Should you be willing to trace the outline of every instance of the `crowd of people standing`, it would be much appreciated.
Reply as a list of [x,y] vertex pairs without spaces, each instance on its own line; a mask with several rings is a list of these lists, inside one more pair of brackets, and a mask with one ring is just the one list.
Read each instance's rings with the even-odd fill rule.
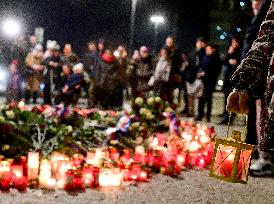
[[[116,49],[112,50],[107,48],[103,39],[97,42],[93,41],[87,43],[87,51],[83,56],[79,56],[74,52],[71,44],[66,44],[61,53],[59,44],[55,41],[48,41],[44,51],[41,44],[35,42],[33,35],[31,38],[32,45],[24,61],[24,68],[18,68],[19,64],[17,59],[13,59],[10,66],[10,76],[7,102],[23,100],[27,103],[32,103],[36,105],[38,96],[42,96],[44,104],[55,105],[62,103],[66,105],[77,105],[82,92],[88,97],[88,107],[98,107],[106,109],[121,108],[126,96],[128,101],[128,99],[138,97],[147,97],[153,94],[159,96],[163,99],[172,103],[174,102],[174,90],[179,89],[179,102],[182,94],[185,106],[183,113],[198,120],[202,120],[205,115],[208,122],[211,117],[212,97],[218,77],[221,72],[223,64],[227,64],[228,69],[226,77],[228,79],[234,71],[239,63],[238,54],[241,42],[236,37],[232,38],[227,57],[224,62],[220,59],[220,55],[217,46],[208,42],[205,38],[201,37],[197,39],[195,48],[189,53],[180,52],[177,47],[175,39],[171,36],[167,37],[164,45],[157,56],[152,56],[151,51],[147,46],[142,46],[130,56],[126,47],[120,46]],[[22,96],[20,89],[20,78],[23,78],[25,85]],[[229,84],[229,80],[226,80],[225,85],[227,95],[230,91]],[[206,105],[207,113],[203,113]],[[20,73],[15,70],[23,70]]]

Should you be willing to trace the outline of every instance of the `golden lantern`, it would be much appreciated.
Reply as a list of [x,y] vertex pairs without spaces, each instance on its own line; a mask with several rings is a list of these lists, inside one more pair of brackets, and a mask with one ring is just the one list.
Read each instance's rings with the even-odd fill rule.
[[[251,156],[255,146],[253,145],[247,144],[241,141],[241,132],[234,130],[230,138],[228,138],[229,128],[229,123],[228,126],[227,135],[225,139],[215,138],[215,147],[211,166],[210,171],[210,176],[216,178],[230,182],[237,183],[241,183],[246,184],[248,180],[249,168],[250,168]],[[247,130],[247,125],[246,128]]]

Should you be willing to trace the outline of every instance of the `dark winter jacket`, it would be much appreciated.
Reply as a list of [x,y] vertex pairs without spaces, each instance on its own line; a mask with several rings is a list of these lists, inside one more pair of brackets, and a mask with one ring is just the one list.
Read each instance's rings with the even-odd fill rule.
[[241,64],[233,75],[231,80],[233,87],[237,89],[246,91],[252,99],[261,99],[261,113],[257,116],[259,123],[257,129],[260,129],[258,136],[259,136],[259,148],[261,151],[265,151],[269,152],[274,145],[274,113],[273,115],[274,107],[274,68],[273,70],[274,62],[274,2],[273,0],[266,18],[261,27],[258,38],[256,39],[251,48],[244,59]]
[[260,9],[258,15],[257,15],[253,17],[249,27],[248,28],[246,32],[246,33],[243,45],[242,58],[242,60],[250,49],[253,43],[256,39],[258,35],[259,31],[261,25],[264,20],[271,3],[271,0],[262,0]]
[[135,75],[136,77],[136,88],[137,92],[143,92],[148,90],[149,88],[148,83],[153,73],[153,64],[151,56],[144,58],[140,60],[135,63],[136,65]]
[[98,64],[97,68],[96,69],[96,76],[95,78],[96,82],[96,86],[105,90],[113,90],[119,86],[120,85],[118,68],[117,67],[117,62],[115,58],[116,57],[107,57],[106,54],[103,54],[102,59]]
[[203,80],[205,89],[206,88],[208,88],[213,91],[216,85],[217,79],[221,71],[222,66],[221,60],[218,54],[217,53],[211,56],[204,55],[201,60],[200,64],[198,68],[198,72],[204,72],[205,74],[206,75],[202,78]]
[[[75,88],[77,85],[82,86],[84,82],[84,75],[82,74],[76,74],[75,73],[71,74],[68,78],[68,79],[66,83],[66,87],[67,85],[69,89],[75,89]],[[79,87],[78,90],[80,89]]]
[[[54,85],[55,83],[56,88],[59,87],[60,78],[61,76],[62,68],[61,63],[62,65],[61,58],[59,56],[55,57],[56,56],[50,56],[44,60],[42,64],[46,67],[44,70],[44,83],[46,84],[50,84],[51,80],[51,72],[52,74],[53,80],[52,78]],[[54,67],[48,64],[51,62],[58,63],[58,66],[56,67]]]
[[96,68],[96,67],[98,64],[100,60],[100,56],[98,52],[96,51],[94,52],[87,52],[84,56],[82,60],[82,62],[84,65],[84,67],[86,71],[89,75],[90,77],[95,78],[96,74],[95,72]]
[[[225,66],[226,64],[226,69],[224,79],[224,85],[223,90],[226,91],[231,91],[232,89],[231,85],[230,80],[233,74],[236,70],[240,63],[241,59],[241,54],[242,50],[239,46],[239,48],[235,49],[233,53],[228,53],[224,62]],[[228,61],[232,59],[233,59],[237,61],[237,64],[235,65],[231,65]]]
[[186,71],[185,69],[185,80],[190,83],[193,83],[196,78],[200,63],[202,59],[205,55],[205,49],[197,50],[198,49],[194,49],[190,52],[189,57],[189,65],[187,69]]

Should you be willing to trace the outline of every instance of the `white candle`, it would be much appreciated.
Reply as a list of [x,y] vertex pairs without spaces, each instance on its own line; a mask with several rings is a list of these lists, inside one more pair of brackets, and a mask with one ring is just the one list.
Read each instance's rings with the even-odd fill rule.
[[99,185],[102,187],[109,187],[109,186],[113,187],[120,186],[122,182],[123,176],[121,172],[120,173],[120,169],[116,168],[117,169],[102,169],[100,173],[99,174]]
[[29,152],[28,155],[28,179],[36,179],[38,177],[39,169],[39,153],[37,152]]
[[0,179],[4,173],[10,172],[11,169],[10,164],[8,161],[0,161]]

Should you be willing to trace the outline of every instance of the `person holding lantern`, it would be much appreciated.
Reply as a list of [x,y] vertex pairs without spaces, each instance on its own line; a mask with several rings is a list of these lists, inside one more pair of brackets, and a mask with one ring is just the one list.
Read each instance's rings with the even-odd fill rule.
[[274,175],[274,166],[272,162],[274,146],[274,84],[274,32],[273,28],[274,24],[274,2],[272,2],[265,21],[262,23],[258,38],[256,40],[240,65],[233,75],[231,81],[234,87],[234,89],[227,98],[227,111],[242,114],[248,114],[249,110],[248,104],[249,100],[256,100],[261,105],[261,109],[257,114],[257,128],[259,144],[258,143],[259,158],[250,168],[250,175],[257,176],[269,176]]

